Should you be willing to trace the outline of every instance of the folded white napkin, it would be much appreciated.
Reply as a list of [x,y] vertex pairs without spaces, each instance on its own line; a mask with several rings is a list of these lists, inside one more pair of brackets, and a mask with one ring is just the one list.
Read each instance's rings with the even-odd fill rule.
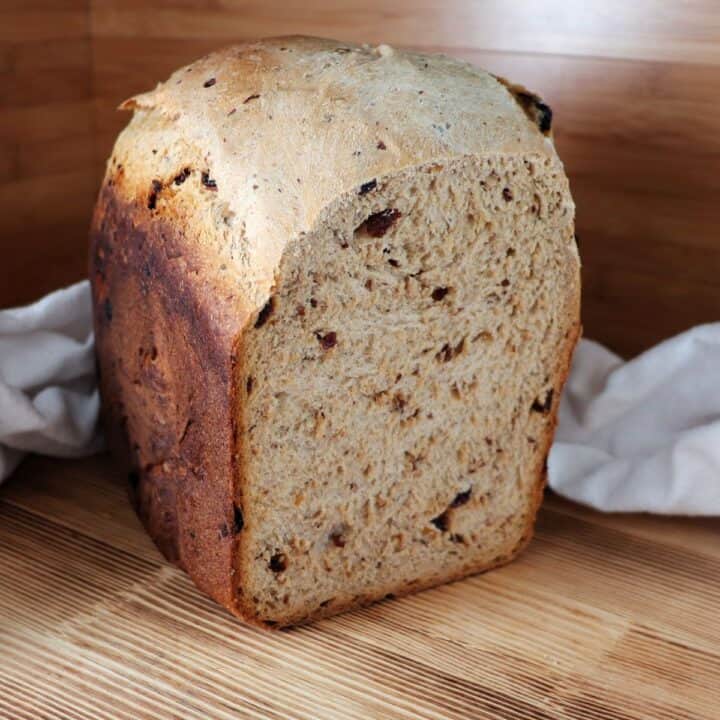
[[[584,339],[578,347],[561,405],[557,437],[549,458],[549,485],[558,493],[604,511],[636,511],[696,515],[720,515],[720,323],[701,326],[673,338],[627,363],[598,344]],[[51,294],[29,307],[0,311],[0,481],[9,475],[26,451],[64,457],[91,454],[103,446],[97,427],[99,401],[95,377],[89,283],[83,282]]]
[[27,451],[62,457],[80,456],[96,452],[102,445],[97,429],[99,397],[96,385],[90,295],[89,284],[85,281],[49,295],[29,306],[0,311],[0,481],[9,475]]
[[561,401],[558,430],[549,460],[549,483],[555,491],[572,499],[604,511],[644,511],[667,514],[720,515],[720,322],[697,327],[666,341],[628,362],[589,340],[583,340],[576,351],[570,376]]

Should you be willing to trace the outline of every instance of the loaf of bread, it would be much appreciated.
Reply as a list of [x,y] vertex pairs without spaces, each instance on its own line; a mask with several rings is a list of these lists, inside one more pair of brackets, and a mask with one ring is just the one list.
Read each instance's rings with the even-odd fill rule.
[[186,570],[199,588],[245,620],[267,626],[289,626],[506,564],[527,543],[540,501],[559,397],[579,330],[579,261],[573,232],[574,208],[567,180],[550,138],[551,111],[536,95],[450,57],[292,36],[230,47],[179,70],[155,89],[123,103],[134,115],[114,147],[93,217],[90,260],[101,387],[108,438],[127,467],[140,517],[163,554]]

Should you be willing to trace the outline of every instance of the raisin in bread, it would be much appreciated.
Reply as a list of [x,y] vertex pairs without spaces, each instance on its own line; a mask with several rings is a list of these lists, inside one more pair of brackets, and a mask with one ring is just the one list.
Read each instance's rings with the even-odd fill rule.
[[573,234],[574,207],[565,175],[550,138],[550,109],[528,92],[456,59],[295,36],[233,46],[179,70],[154,90],[123,103],[135,114],[116,142],[94,214],[91,257],[98,358],[107,431],[114,449],[126,460],[140,516],[157,545],[210,596],[244,619],[271,627],[298,623],[493,568],[513,558],[529,539],[541,496],[558,401],[579,329],[579,261]]

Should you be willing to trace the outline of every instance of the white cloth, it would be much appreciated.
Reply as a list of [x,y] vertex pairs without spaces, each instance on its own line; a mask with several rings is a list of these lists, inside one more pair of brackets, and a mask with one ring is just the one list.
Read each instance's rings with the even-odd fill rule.
[[30,306],[0,311],[0,481],[9,475],[27,451],[62,457],[80,456],[98,451],[102,445],[97,429],[99,394],[96,386],[90,293],[89,284],[85,281],[53,293]]
[[667,514],[700,515],[720,515],[720,322],[697,327],[666,341],[627,363],[589,339],[581,342],[574,357],[571,374],[561,401],[558,430],[549,460],[549,484],[562,495],[604,511],[643,511]]
[[[574,357],[571,374],[561,401],[559,427],[549,460],[549,485],[561,495],[605,511],[640,511],[694,515],[720,515],[720,323],[697,327],[663,343],[628,363],[592,341],[582,340]],[[91,454],[103,446],[97,427],[99,400],[95,380],[90,295],[87,281],[54,293],[28,307],[0,311],[0,480],[8,476],[26,451],[64,457]]]

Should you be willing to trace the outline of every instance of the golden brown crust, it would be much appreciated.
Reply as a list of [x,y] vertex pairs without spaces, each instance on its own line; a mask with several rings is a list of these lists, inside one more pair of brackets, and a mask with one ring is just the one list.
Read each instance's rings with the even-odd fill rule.
[[526,531],[523,535],[520,542],[510,557],[511,560],[525,548],[533,536],[536,517],[542,503],[547,481],[548,468],[547,462],[557,426],[560,398],[566,382],[569,376],[574,349],[581,336],[582,328],[580,321],[573,318],[579,318],[580,296],[580,288],[578,284],[576,295],[571,300],[571,306],[569,320],[572,324],[567,332],[566,340],[559,357],[556,378],[553,388],[553,400],[549,415],[549,420],[546,427],[541,444],[541,463],[536,470],[538,480]]
[[168,259],[168,249],[175,241],[176,227],[152,217],[140,203],[130,204],[117,198],[116,187],[105,186],[100,194],[91,233],[91,268],[97,352],[105,429],[112,449],[127,464],[139,517],[165,556],[187,571],[202,590],[227,607],[232,603],[231,583],[235,517],[232,482],[231,348],[222,321],[202,296],[201,289],[188,280],[188,259]]

